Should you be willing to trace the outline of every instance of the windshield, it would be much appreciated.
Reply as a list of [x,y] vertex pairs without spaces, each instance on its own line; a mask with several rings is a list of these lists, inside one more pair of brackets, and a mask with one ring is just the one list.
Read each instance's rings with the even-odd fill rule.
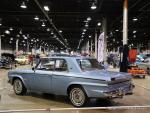
[[144,60],[145,63],[150,62],[150,57],[149,57]]
[[91,70],[100,69],[98,70],[104,69],[104,65],[103,67],[96,59],[77,59],[77,61],[82,71],[83,70]]

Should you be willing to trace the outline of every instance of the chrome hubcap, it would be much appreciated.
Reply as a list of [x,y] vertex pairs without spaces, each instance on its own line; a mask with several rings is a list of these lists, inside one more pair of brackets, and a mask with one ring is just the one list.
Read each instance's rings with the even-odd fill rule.
[[16,80],[14,84],[14,89],[16,93],[21,93],[22,89],[22,84],[20,80]]
[[85,96],[83,91],[79,88],[75,88],[71,90],[70,98],[73,104],[77,106],[81,106],[84,102],[85,100]]

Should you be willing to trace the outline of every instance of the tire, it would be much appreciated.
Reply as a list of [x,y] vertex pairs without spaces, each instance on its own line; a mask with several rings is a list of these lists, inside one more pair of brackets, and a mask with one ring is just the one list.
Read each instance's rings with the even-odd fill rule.
[[27,90],[24,85],[22,81],[19,79],[15,79],[13,84],[13,88],[16,95],[22,95],[26,94]]
[[150,68],[148,66],[147,70],[147,74],[150,75]]
[[73,105],[73,106],[77,107],[81,107],[86,105],[87,104],[88,98],[83,88],[81,87],[74,87],[70,90],[69,94],[69,98],[71,102]]

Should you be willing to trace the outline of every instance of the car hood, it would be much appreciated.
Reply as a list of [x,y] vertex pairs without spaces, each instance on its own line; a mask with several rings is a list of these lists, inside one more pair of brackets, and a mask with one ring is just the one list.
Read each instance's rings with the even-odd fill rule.
[[130,74],[122,72],[115,72],[104,70],[93,70],[95,71],[91,71],[83,72],[86,77],[94,79],[105,80],[106,81],[119,80],[123,79],[128,80],[132,78],[132,76]]

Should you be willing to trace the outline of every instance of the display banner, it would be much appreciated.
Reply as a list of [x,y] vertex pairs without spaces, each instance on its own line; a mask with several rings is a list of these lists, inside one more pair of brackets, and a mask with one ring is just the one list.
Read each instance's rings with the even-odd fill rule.
[[98,62],[103,62],[104,60],[104,32],[102,32],[99,37],[98,40]]

